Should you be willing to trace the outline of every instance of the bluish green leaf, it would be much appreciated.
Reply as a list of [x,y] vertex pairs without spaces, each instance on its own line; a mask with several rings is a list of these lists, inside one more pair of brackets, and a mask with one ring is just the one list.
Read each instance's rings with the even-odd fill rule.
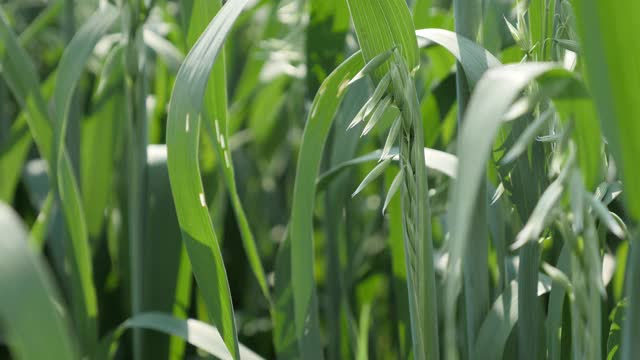
[[17,215],[8,205],[0,202],[0,231],[3,235],[0,239],[0,291],[0,321],[2,322],[5,339],[11,351],[16,358],[27,359],[79,359],[76,347],[70,332],[58,294],[52,284],[52,280],[46,269],[42,260],[28,248],[28,237],[26,229]]

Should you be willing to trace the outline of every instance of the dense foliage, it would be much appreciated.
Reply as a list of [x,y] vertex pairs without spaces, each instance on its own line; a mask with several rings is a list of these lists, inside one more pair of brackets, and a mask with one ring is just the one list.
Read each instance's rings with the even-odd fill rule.
[[0,2],[0,358],[14,359],[272,359],[634,359],[640,351],[640,233],[640,141],[640,40],[637,36],[638,0],[6,0]]

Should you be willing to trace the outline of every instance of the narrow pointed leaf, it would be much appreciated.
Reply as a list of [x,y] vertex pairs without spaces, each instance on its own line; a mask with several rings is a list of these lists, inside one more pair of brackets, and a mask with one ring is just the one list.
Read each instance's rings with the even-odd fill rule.
[[[448,279],[445,292],[445,308],[446,322],[455,323],[455,305],[461,286],[461,259],[470,237],[470,231],[473,218],[473,211],[486,165],[492,150],[492,146],[505,114],[523,89],[532,81],[544,75],[545,81],[558,81],[568,86],[575,80],[570,73],[551,63],[532,63],[507,65],[493,68],[486,72],[476,86],[469,103],[458,142],[458,176],[450,193],[451,209],[449,213],[451,221],[457,225],[452,228],[450,244],[450,256],[448,266]],[[455,342],[455,335],[450,327],[446,334],[448,347],[451,348]]]
[[[137,328],[153,330],[182,338],[190,344],[203,350],[221,360],[232,360],[234,358],[228,350],[217,328],[203,322],[193,319],[178,319],[167,314],[151,312],[138,315],[125,321],[118,330],[121,332],[126,329],[133,328]],[[241,344],[239,346],[239,358],[242,360],[262,360],[263,358],[245,346]]]
[[25,359],[79,359],[63,310],[60,306],[61,301],[52,283],[52,279],[47,272],[42,260],[28,248],[28,237],[26,229],[17,215],[8,205],[0,202],[0,231],[3,235],[0,239],[0,291],[0,318],[2,322],[4,339],[15,357]]
[[198,158],[199,135],[203,108],[203,99],[208,79],[214,63],[233,24],[246,4],[248,0],[234,0],[226,3],[214,18],[186,57],[177,75],[169,107],[167,131],[168,166],[172,191],[183,238],[191,261],[196,279],[208,312],[220,331],[226,345],[234,360],[239,358],[238,342],[230,291],[222,256],[207,205],[200,173]]
[[313,217],[316,181],[325,143],[335,115],[343,97],[346,85],[353,76],[365,64],[361,53],[357,53],[344,62],[325,79],[313,102],[303,135],[297,166],[290,223],[291,257],[291,269],[296,333],[302,358],[307,359],[323,359],[319,336],[318,303],[314,276]]
[[[224,51],[218,57],[211,72],[205,95],[204,106],[208,115],[206,119],[205,128],[214,139],[217,154],[220,159],[219,166],[222,170],[233,210],[236,217],[243,245],[251,268],[265,298],[270,301],[270,295],[263,266],[258,251],[255,239],[240,198],[237,187],[232,152],[229,136],[229,122],[227,98],[226,57]],[[191,19],[190,32],[200,33],[197,29],[204,29],[208,22],[219,9],[221,5],[220,0],[212,2],[204,0],[195,0]]]
[[78,186],[67,154],[63,148],[59,165],[53,155],[53,126],[49,118],[47,106],[42,96],[35,66],[9,27],[4,13],[0,7],[0,57],[2,61],[2,75],[9,85],[17,101],[28,112],[27,121],[35,142],[41,155],[48,160],[49,170],[59,167],[58,185],[60,190],[61,204],[69,235],[65,244],[70,250],[69,262],[71,266],[72,292],[71,300],[74,320],[82,345],[82,351],[91,353],[96,341],[96,329],[97,305],[86,226]]

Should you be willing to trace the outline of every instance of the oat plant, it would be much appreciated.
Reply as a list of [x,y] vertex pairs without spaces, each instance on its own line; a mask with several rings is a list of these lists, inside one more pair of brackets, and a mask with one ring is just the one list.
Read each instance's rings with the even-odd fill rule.
[[[350,8],[365,59],[369,60],[356,79],[363,75],[370,75],[377,84],[376,90],[350,125],[354,126],[360,122],[365,122],[363,136],[376,125],[388,107],[395,107],[399,114],[392,124],[380,158],[380,162],[362,182],[354,194],[383,173],[390,162],[389,151],[394,144],[399,143],[399,171],[391,184],[385,200],[384,210],[395,193],[400,189],[402,206],[402,232],[404,241],[407,282],[414,356],[418,359],[439,359],[437,301],[431,230],[431,216],[429,206],[427,171],[424,153],[424,133],[419,102],[411,72],[416,66],[417,43],[407,8],[401,2],[393,1],[368,8],[363,2],[349,1]],[[378,21],[389,21],[392,27],[381,32],[373,25]],[[394,47],[385,50],[385,45]]]

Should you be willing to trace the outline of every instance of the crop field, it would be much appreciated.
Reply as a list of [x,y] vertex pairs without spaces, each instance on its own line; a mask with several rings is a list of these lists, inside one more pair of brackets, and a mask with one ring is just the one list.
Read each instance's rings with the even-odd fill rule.
[[640,353],[640,0],[0,0],[0,359],[38,360],[289,359],[540,360],[636,360]]

